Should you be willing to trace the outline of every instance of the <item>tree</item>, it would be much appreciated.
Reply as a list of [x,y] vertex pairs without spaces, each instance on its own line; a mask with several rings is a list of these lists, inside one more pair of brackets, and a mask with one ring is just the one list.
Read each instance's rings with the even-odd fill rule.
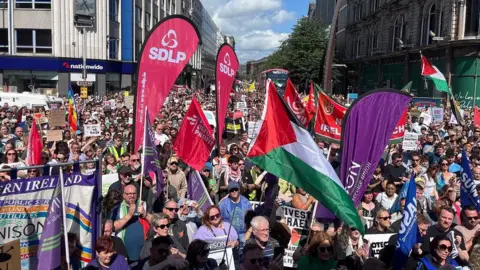
[[286,40],[282,42],[277,51],[270,55],[266,63],[266,68],[283,68],[290,71],[290,77],[293,83],[299,85],[305,85],[305,82],[311,80],[315,82],[320,82],[323,78],[324,56],[328,41],[328,31],[326,26],[314,21],[309,21],[307,17],[302,17],[294,27],[292,32]]

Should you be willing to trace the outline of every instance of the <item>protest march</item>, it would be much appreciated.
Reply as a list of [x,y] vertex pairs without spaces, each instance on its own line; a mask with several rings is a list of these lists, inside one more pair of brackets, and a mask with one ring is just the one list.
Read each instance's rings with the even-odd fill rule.
[[372,89],[362,94],[352,93],[347,96],[327,94],[315,81],[309,81],[304,93],[287,76],[285,85],[268,77],[262,82],[235,79],[240,66],[234,47],[226,43],[219,47],[216,62],[215,90],[178,85],[174,83],[200,44],[201,38],[195,25],[182,16],[170,16],[158,23],[144,43],[139,58],[135,93],[119,91],[100,97],[80,95],[72,90],[56,106],[31,108],[4,103],[0,110],[0,269],[28,270],[127,269],[233,270],[326,269],[480,269],[480,113],[477,108],[460,108],[444,75],[421,54],[422,75],[443,97],[434,101],[413,97],[408,85],[401,89]]

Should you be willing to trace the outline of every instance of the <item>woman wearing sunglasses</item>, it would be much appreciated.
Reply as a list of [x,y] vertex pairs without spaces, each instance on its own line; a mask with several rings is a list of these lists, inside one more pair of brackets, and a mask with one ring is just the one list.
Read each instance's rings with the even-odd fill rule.
[[175,237],[170,237],[168,233],[168,228],[170,224],[170,220],[169,216],[163,213],[158,214],[153,214],[152,221],[151,223],[152,227],[151,227],[155,234],[146,241],[140,253],[140,259],[142,260],[149,257],[151,255],[150,252],[152,245],[154,239],[161,236],[170,238],[173,244],[170,250],[170,254],[174,255],[177,254],[185,258],[186,256],[186,252],[182,245],[177,241]]
[[190,243],[187,253],[186,259],[189,263],[189,270],[212,270],[218,267],[216,260],[208,258],[210,250],[208,243],[202,240],[196,239]]
[[326,270],[335,269],[337,265],[337,261],[334,259],[333,248],[334,243],[331,237],[324,232],[318,232],[313,238],[310,243],[307,249],[307,255],[301,257],[298,263],[297,269],[302,270]]
[[204,240],[218,238],[228,235],[228,247],[237,247],[239,244],[238,238],[238,234],[234,227],[230,223],[223,221],[219,207],[215,206],[210,206],[206,211],[202,219],[202,225],[194,235],[194,239]]
[[418,264],[417,270],[426,270],[439,269],[446,265],[451,265],[457,267],[458,265],[455,260],[450,257],[453,249],[453,244],[447,236],[448,235],[436,235],[430,243],[430,249],[432,252],[421,258]]

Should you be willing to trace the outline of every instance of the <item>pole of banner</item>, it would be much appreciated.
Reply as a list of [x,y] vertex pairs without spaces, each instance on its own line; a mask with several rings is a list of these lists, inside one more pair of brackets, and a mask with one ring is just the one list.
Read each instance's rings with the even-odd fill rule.
[[[216,105],[216,111],[215,109],[216,115],[216,130],[215,134],[216,140],[216,156],[219,156],[220,154],[220,144],[221,136],[219,126],[220,126],[219,117],[219,110],[218,112],[219,106],[219,92],[220,90],[217,84],[216,85],[215,89],[216,89],[215,95]],[[215,176],[215,171],[213,171],[213,175]]]
[[144,176],[145,164],[145,153],[147,131],[147,122],[146,124],[147,119],[147,115],[148,111],[147,106],[145,107],[144,118],[144,132],[142,148],[142,163],[140,179],[140,185],[139,198],[141,202],[142,200],[143,180]]
[[[478,79],[477,72],[478,62],[478,58],[476,58],[475,63],[475,71],[474,75],[475,73],[474,82],[474,88],[473,99],[472,110],[474,111],[476,104],[476,100],[477,84],[477,77]],[[453,92],[452,90],[452,94],[453,96]]]
[[[232,227],[233,227],[231,223],[228,232],[224,249],[224,254],[223,252],[222,260],[220,264],[220,266],[224,264],[225,264],[225,259],[228,246],[229,238]],[[230,220],[233,220],[237,207],[235,207],[232,213]]]
[[66,250],[65,254],[67,254],[66,259],[68,270],[70,270],[70,259],[68,255],[69,254],[68,239],[67,229],[66,218],[65,202],[64,197],[64,183],[63,170],[61,166],[59,168],[59,177],[61,192],[62,215],[62,216],[64,235],[64,240],[65,250]]

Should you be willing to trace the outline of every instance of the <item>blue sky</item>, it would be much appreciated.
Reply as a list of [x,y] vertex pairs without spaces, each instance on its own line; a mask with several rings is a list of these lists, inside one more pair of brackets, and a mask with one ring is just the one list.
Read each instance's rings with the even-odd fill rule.
[[282,41],[286,39],[299,18],[307,15],[309,0],[200,0],[224,35],[233,35],[236,41],[236,51],[240,61],[242,64],[249,60],[259,59],[269,55],[276,50]]

